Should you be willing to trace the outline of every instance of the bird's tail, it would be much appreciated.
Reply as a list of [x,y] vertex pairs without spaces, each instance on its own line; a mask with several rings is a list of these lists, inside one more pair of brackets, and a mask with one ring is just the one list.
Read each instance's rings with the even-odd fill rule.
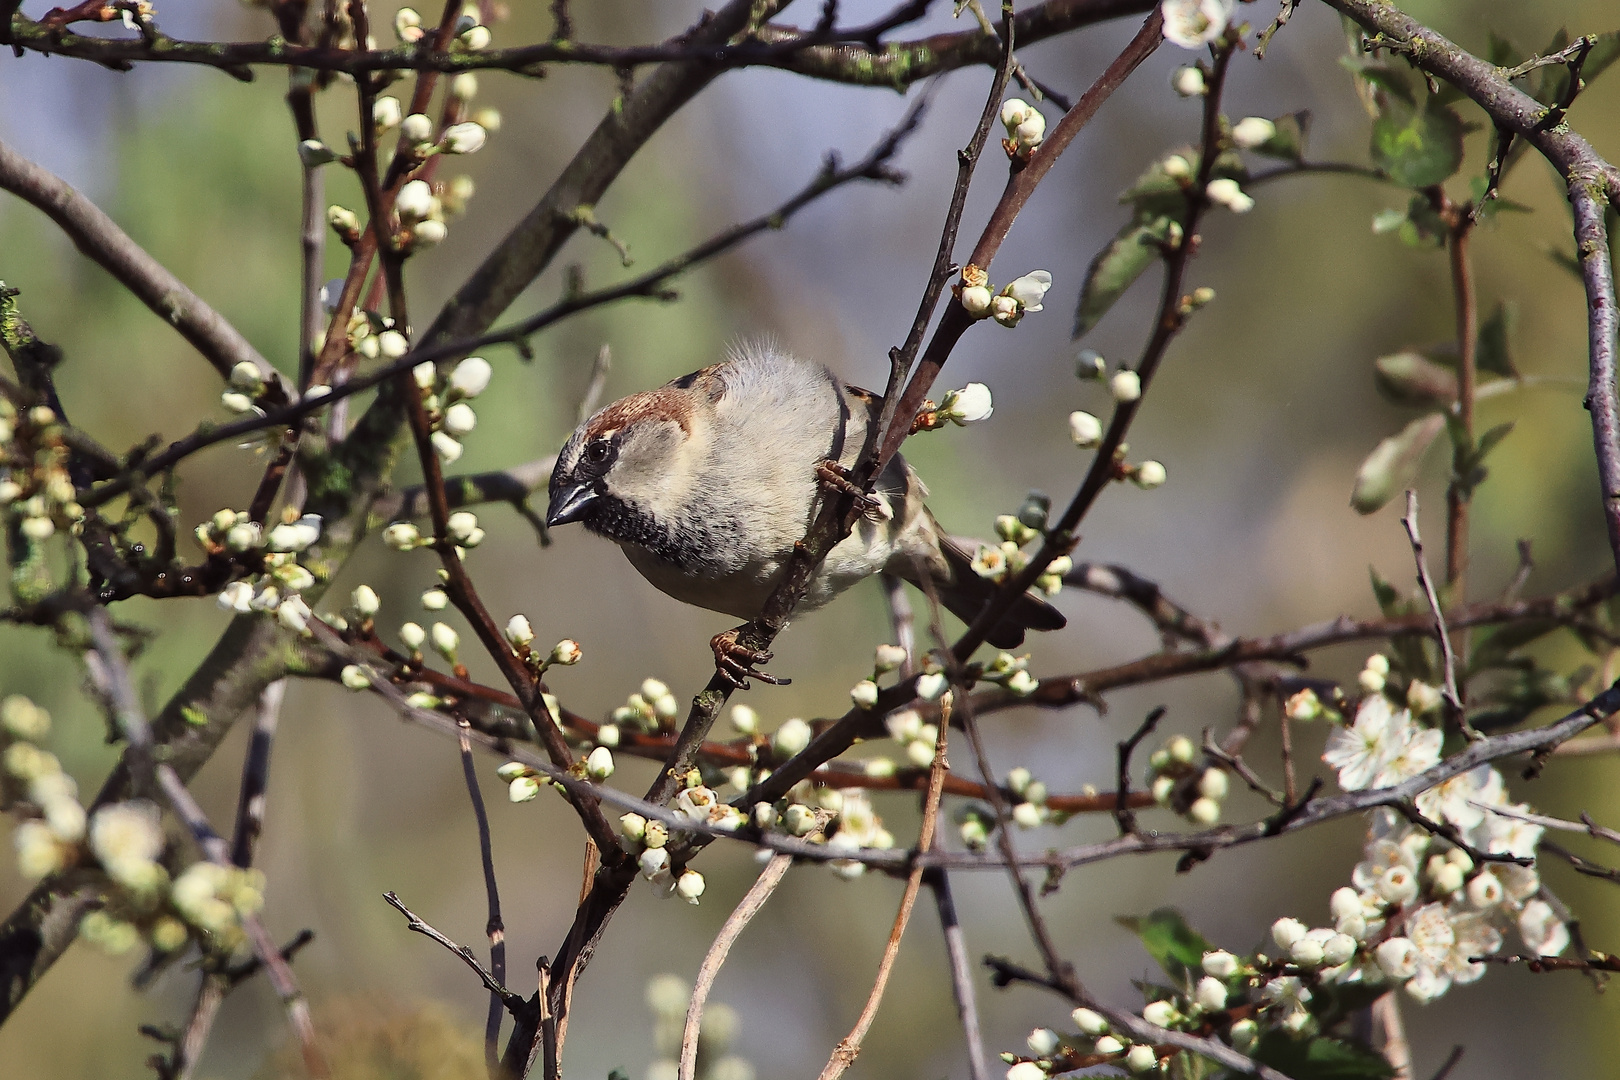
[[[972,568],[972,558],[962,546],[942,535],[939,544],[949,571],[949,581],[935,583],[940,603],[960,619],[971,625],[999,590],[999,584],[981,576]],[[1026,630],[1051,631],[1066,627],[1066,616],[1039,597],[1027,592],[1019,598],[987,635],[987,642],[998,649],[1014,649],[1023,644]]]

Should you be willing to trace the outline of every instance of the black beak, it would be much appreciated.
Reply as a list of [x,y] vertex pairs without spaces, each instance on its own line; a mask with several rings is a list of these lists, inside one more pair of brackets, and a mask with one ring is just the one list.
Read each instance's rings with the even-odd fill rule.
[[572,483],[553,491],[549,503],[545,525],[552,527],[579,521],[586,515],[599,497],[590,481]]

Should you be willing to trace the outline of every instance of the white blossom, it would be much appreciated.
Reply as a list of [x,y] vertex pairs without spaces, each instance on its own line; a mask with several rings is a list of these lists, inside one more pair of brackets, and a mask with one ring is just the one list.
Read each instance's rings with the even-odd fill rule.
[[[403,185],[395,199],[395,210],[403,221],[418,221],[428,217],[433,213],[437,201],[434,196],[430,184],[420,179],[414,179]],[[398,336],[396,331],[387,331]]]
[[1096,447],[1101,440],[1102,428],[1100,420],[1089,412],[1075,411],[1070,414],[1068,420],[1071,439],[1079,448],[1086,449]]
[[485,128],[477,123],[469,121],[453,125],[444,132],[440,147],[446,152],[452,154],[471,154],[482,148],[487,138]]
[[1166,40],[1181,47],[1191,49],[1201,48],[1216,40],[1227,28],[1236,5],[1236,0],[1162,0],[1161,7],[1164,23],[1163,33]]
[[1036,270],[1014,280],[1005,287],[1003,294],[1017,301],[1025,312],[1033,312],[1042,310],[1042,300],[1052,284],[1051,274],[1044,270]]
[[1231,131],[1233,142],[1241,149],[1253,149],[1264,144],[1276,135],[1276,126],[1274,122],[1263,117],[1249,116],[1234,124]]
[[959,425],[964,425],[986,419],[993,413],[993,400],[989,389],[984,383],[972,382],[959,389],[947,391],[936,415]]
[[1525,906],[1518,919],[1518,929],[1521,937],[1528,949],[1540,956],[1558,956],[1568,948],[1571,938],[1567,927],[1547,902],[1538,898],[1530,900]]

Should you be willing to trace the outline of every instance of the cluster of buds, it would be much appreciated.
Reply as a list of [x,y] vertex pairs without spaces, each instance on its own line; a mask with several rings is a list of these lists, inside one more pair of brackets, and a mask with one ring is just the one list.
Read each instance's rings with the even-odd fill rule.
[[311,610],[300,594],[317,585],[318,575],[300,559],[320,538],[323,520],[316,514],[299,515],[295,508],[285,508],[281,522],[266,530],[246,512],[222,509],[195,529],[195,537],[209,555],[223,555],[251,568],[250,577],[228,583],[216,598],[220,608],[240,614],[255,612],[274,613],[286,628],[307,635]]
[[62,530],[77,535],[85,515],[67,468],[69,453],[58,418],[52,408],[39,404],[19,411],[8,399],[0,398],[0,520],[15,522],[15,528],[28,542],[43,542]]
[[[260,402],[269,384],[258,366],[247,360],[236,364],[230,372],[225,390],[221,393],[221,404],[229,412],[242,416],[263,417],[267,412]],[[313,384],[303,394],[304,400],[311,401],[328,396],[332,391],[329,385]]]
[[[1075,371],[1080,380],[1105,383],[1109,393],[1117,405],[1129,405],[1140,400],[1143,390],[1140,373],[1128,368],[1120,368],[1109,375],[1107,362],[1096,352],[1088,349],[1080,352]],[[1130,447],[1122,442],[1114,451],[1116,479],[1129,480],[1144,490],[1151,490],[1163,485],[1167,479],[1167,471],[1161,462],[1150,460],[1133,465],[1123,460]],[[1074,411],[1067,417],[1070,439],[1081,449],[1093,449],[1101,444],[1104,428],[1098,417],[1087,411]],[[1214,297],[1211,289],[1207,300]]]
[[1222,802],[1229,791],[1228,776],[1223,768],[1200,762],[1196,745],[1185,736],[1178,735],[1171,738],[1149,757],[1150,788],[1157,805],[1175,810],[1196,825],[1208,826],[1219,820]]
[[[999,653],[976,673],[979,680],[1001,685],[1016,697],[1022,698],[1031,696],[1039,687],[1039,682],[1028,670],[1029,655],[1017,656],[1004,651]],[[1065,556],[1055,560],[1053,565],[1071,561]],[[1067,567],[1059,566],[1059,571],[1066,572]],[[1058,577],[1058,588],[1061,588],[1061,576]]]
[[[1031,491],[1016,515],[998,515],[993,522],[999,542],[996,546],[979,544],[971,563],[972,568],[979,576],[1000,583],[1023,571],[1032,556],[1027,548],[1043,540],[1051,500],[1041,492]],[[1048,595],[1055,595],[1062,590],[1064,577],[1074,569],[1072,559],[1064,554],[1053,559],[1035,580],[1035,586]]]
[[[1119,1037],[1112,1033],[1107,1018],[1088,1008],[1082,1007],[1074,1010],[1071,1017],[1078,1031],[1076,1035],[1064,1036],[1049,1028],[1035,1028],[1025,1040],[1032,1058],[1003,1052],[1002,1059],[1011,1066],[1006,1073],[1008,1080],[1045,1080],[1054,1074],[1073,1070],[1070,1057],[1077,1053],[1088,1054],[1137,1075],[1161,1073],[1161,1063],[1153,1046],[1142,1043],[1131,1043],[1129,1035]],[[1155,1002],[1143,1011],[1154,1010]]]
[[[695,906],[705,890],[706,882],[698,871],[672,865],[668,848],[670,829],[663,821],[648,818],[633,812],[620,817],[621,842],[627,852],[636,857],[641,874],[654,888],[657,895],[664,898],[678,896]],[[701,784],[701,779],[695,771],[687,779],[689,784],[676,796],[675,809],[677,817],[730,830],[740,828],[745,821],[743,814],[720,801],[714,792]]]
[[1254,205],[1254,199],[1243,190],[1238,180],[1231,177],[1217,177],[1207,184],[1204,194],[1212,203],[1223,206],[1234,213],[1242,214],[1252,209]]
[[476,426],[477,416],[469,401],[483,392],[489,384],[492,373],[489,363],[481,357],[473,356],[462,360],[445,376],[434,363],[425,362],[413,368],[413,378],[423,393],[423,404],[431,425],[431,441],[436,454],[446,464],[455,463],[463,453],[463,440]]
[[[607,721],[598,730],[597,741],[603,745],[616,746],[623,731],[650,733],[673,730],[675,720],[681,710],[679,701],[664,682],[655,678],[647,678],[642,683],[638,691],[630,694],[624,704],[612,710]],[[557,647],[561,648],[569,642],[563,642]]]
[[1052,812],[1047,807],[1047,788],[1045,783],[1034,778],[1029,769],[1021,766],[1009,770],[1004,784],[1013,797],[1013,804],[1010,817],[1022,829],[1032,829],[1055,820]]
[[33,880],[59,871],[75,863],[86,833],[87,813],[77,797],[77,784],[63,769],[55,755],[37,745],[49,734],[51,723],[48,712],[23,695],[10,695],[0,702],[0,807],[14,808],[23,803],[29,816],[16,827],[13,837],[22,874]]
[[1020,99],[1014,98],[1006,101],[1001,109],[1000,118],[1008,134],[1002,144],[1010,158],[1020,161],[1027,160],[1030,154],[1043,143],[1046,126],[1045,118],[1036,107]]
[[222,949],[234,948],[243,938],[242,919],[255,913],[263,906],[264,874],[259,870],[220,865],[209,862],[197,862],[185,870],[174,882],[171,892],[171,903],[187,922],[202,931]]
[[[820,789],[817,794],[820,807],[834,815],[826,827],[826,845],[831,849],[854,852],[864,848],[889,849],[895,847],[895,838],[886,828],[866,793],[860,789]],[[835,859],[828,864],[834,873],[846,879],[858,878],[865,872],[866,864],[854,859]]]
[[964,310],[975,319],[992,318],[998,323],[1009,328],[1018,325],[1025,313],[1043,310],[1043,298],[1053,283],[1050,273],[1044,270],[1033,271],[1012,281],[998,292],[989,282],[987,271],[970,263],[962,268],[960,281],[952,288]]
[[891,738],[899,745],[907,761],[914,767],[925,768],[931,764],[936,753],[939,733],[937,725],[925,722],[921,714],[913,708],[903,708],[890,714],[885,719],[885,726]]

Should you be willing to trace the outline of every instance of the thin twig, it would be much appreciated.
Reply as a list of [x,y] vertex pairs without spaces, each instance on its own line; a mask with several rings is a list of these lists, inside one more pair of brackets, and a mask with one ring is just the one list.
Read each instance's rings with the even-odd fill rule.
[[1466,717],[1457,678],[1457,659],[1453,651],[1446,618],[1433,582],[1428,570],[1418,525],[1418,504],[1416,491],[1409,489],[1406,493],[1406,514],[1401,520],[1408,537],[1416,565],[1417,576],[1434,620],[1434,630],[1440,646],[1444,685],[1443,692],[1449,711],[1462,732],[1472,738],[1479,738],[1479,733],[1472,728]]
[[460,945],[418,916],[406,906],[394,892],[388,891],[383,894],[385,900],[407,918],[409,930],[419,933],[438,943],[460,959],[478,976],[483,985],[509,1009],[515,1013],[525,1007],[524,999],[506,988],[492,973],[484,968],[470,948]]
[[[458,740],[464,779],[475,816],[487,902],[486,933],[489,939],[491,956],[490,971],[495,982],[504,985],[506,974],[506,949],[498,886],[493,859],[489,822],[474,764],[468,726],[463,720],[460,727]],[[498,1042],[502,1021],[504,1004],[500,995],[492,992],[486,1023],[485,1046],[486,1063],[492,1080],[501,1080]]]
[[1620,568],[1620,402],[1617,398],[1617,355],[1620,351],[1620,315],[1616,309],[1616,287],[1603,201],[1598,195],[1595,178],[1585,174],[1570,176],[1569,194],[1575,218],[1575,243],[1587,299],[1589,340],[1589,384],[1584,404],[1591,415],[1606,529],[1616,566]]
[[1136,748],[1145,737],[1152,732],[1167,711],[1163,705],[1150,711],[1131,736],[1117,744],[1117,775],[1115,816],[1121,835],[1136,832],[1136,818],[1129,805],[1130,783],[1130,762]]
[[926,872],[923,880],[934,893],[951,976],[953,993],[968,1055],[970,1080],[990,1080],[973,983],[971,965],[965,939],[956,911],[948,873],[944,869],[934,868]]

